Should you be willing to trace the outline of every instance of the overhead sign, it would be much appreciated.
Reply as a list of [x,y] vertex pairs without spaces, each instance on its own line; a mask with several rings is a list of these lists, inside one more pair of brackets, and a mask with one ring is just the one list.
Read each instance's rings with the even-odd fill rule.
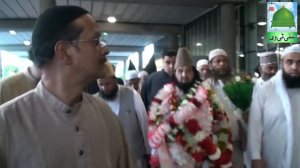
[[297,43],[298,41],[297,24],[297,2],[268,2],[267,5],[267,42],[270,43]]

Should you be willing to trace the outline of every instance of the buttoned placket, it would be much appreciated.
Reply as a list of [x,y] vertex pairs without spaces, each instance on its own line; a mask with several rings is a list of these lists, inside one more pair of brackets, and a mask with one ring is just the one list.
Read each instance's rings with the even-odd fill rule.
[[87,162],[88,158],[88,154],[85,137],[85,133],[82,127],[81,123],[82,113],[80,113],[80,105],[74,105],[76,106],[72,108],[72,110],[67,111],[66,115],[67,115],[70,121],[71,126],[73,129],[73,133],[74,137],[73,141],[74,141],[76,160],[78,167],[83,168],[87,166],[88,164]]

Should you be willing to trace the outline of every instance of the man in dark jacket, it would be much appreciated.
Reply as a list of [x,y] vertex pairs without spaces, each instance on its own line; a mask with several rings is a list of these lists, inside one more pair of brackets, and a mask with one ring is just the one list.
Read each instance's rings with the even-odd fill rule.
[[147,111],[149,110],[149,106],[151,105],[151,101],[153,98],[157,93],[164,85],[164,84],[169,83],[173,80],[174,71],[174,67],[177,53],[175,52],[177,51],[165,51],[163,54],[163,63],[164,67],[163,70],[154,73],[149,76],[148,80],[146,80],[143,84],[141,91],[141,96],[144,103]]

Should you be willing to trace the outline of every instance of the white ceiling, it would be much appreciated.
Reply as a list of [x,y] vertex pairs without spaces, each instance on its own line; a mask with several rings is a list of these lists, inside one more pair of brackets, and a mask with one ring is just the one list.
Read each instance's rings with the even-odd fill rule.
[[[247,0],[0,0],[0,49],[5,49],[25,54],[28,47],[24,47],[23,42],[25,40],[30,40],[33,22],[37,17],[41,7],[48,3],[54,3],[57,5],[73,5],[80,6],[88,10],[96,19],[100,24],[104,24],[105,31],[109,34],[105,37],[112,49],[110,56],[126,57],[131,53],[136,52],[135,48],[144,46],[148,44],[157,42],[167,37],[171,33],[176,34],[180,28],[198,17],[206,11],[218,4],[223,3],[231,3],[236,2],[241,3]],[[115,16],[119,21],[113,25],[107,25],[106,20],[107,16]],[[15,35],[11,35],[7,32],[11,29],[15,29],[18,33]],[[125,49],[123,50],[114,51],[115,46],[121,46]],[[20,29],[18,24],[25,22]],[[6,24],[8,22],[11,24]]]

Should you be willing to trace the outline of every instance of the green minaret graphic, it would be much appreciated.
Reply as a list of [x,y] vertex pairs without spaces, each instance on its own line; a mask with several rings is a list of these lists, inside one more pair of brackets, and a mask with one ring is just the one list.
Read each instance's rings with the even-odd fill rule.
[[285,6],[282,6],[281,8],[274,13],[273,17],[271,23],[272,21],[271,27],[287,27],[292,28],[290,27],[295,27],[294,15],[293,14],[289,9],[285,8]]

